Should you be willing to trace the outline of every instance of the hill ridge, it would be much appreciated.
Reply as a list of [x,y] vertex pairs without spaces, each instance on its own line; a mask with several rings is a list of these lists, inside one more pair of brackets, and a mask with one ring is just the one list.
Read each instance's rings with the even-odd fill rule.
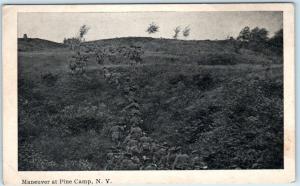
[[26,38],[28,39],[22,38],[18,38],[18,51],[29,51],[42,50],[56,48],[61,48],[66,46],[62,43],[59,43],[57,42],[44,39],[38,38]]

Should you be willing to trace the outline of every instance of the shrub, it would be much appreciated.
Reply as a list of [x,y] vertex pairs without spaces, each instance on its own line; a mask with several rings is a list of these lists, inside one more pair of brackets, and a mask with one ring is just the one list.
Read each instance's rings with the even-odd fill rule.
[[[234,88],[239,90],[235,93],[235,97],[229,96],[230,102],[233,103],[229,108],[227,123],[230,123],[230,127],[234,130],[239,133],[236,137],[239,141],[247,141],[247,147],[241,146],[244,148],[249,148],[254,150],[253,152],[248,154],[247,161],[239,162],[243,167],[250,167],[256,163],[256,168],[283,167],[283,134],[283,109],[282,94],[279,93],[282,91],[282,82],[272,82],[272,79],[256,80],[247,81],[247,86],[237,88],[238,85],[231,85],[230,91]],[[275,98],[267,89],[271,88],[274,93],[278,93]],[[240,83],[246,83],[245,81]],[[260,159],[264,159],[261,162]]]
[[277,31],[273,37],[269,39],[268,43],[270,48],[274,51],[280,55],[282,55],[283,51],[283,29],[279,29],[281,30]]
[[192,30],[188,27],[190,26],[186,26],[182,32],[182,33],[184,37],[188,37],[190,34],[190,30]]
[[177,26],[174,30],[174,34],[173,38],[176,39],[177,39],[179,34],[181,30],[180,26]]
[[146,31],[147,32],[150,34],[151,34],[155,33],[159,31],[159,26],[153,22],[148,26],[148,27]]
[[79,75],[83,75],[85,73],[87,65],[87,63],[89,56],[80,52],[81,51],[77,51],[75,55],[73,55],[69,62],[69,69],[70,69],[72,74]]
[[66,46],[68,46],[71,50],[75,50],[76,48],[80,43],[80,39],[76,37],[72,37],[74,38],[70,38],[66,39],[66,37],[63,42]]
[[61,113],[59,117],[57,122],[66,127],[66,130],[70,132],[70,134],[77,134],[90,130],[100,131],[103,127],[103,122],[105,118],[102,113],[100,109],[96,106],[88,105],[76,106],[72,105],[64,108]]
[[251,29],[247,26],[243,28],[240,32],[238,38],[237,36],[237,40],[239,40],[245,42],[249,42],[251,33],[250,30]]

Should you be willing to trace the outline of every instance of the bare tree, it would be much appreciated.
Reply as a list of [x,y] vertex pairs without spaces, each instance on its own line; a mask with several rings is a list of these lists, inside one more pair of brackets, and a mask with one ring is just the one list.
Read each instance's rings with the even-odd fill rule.
[[68,38],[64,38],[64,39],[63,43],[68,46],[70,47],[70,49],[74,51],[74,50],[79,48],[82,42],[84,42],[84,36],[86,35],[90,28],[86,25],[82,25],[79,29],[78,35],[76,37]]
[[190,26],[186,26],[183,31],[184,32],[182,32],[184,37],[188,37],[190,34],[190,30],[192,30],[188,27]]
[[155,33],[159,31],[159,26],[153,22],[148,26],[148,27],[146,31],[147,32],[150,34],[151,34]]
[[180,26],[177,26],[174,30],[174,34],[173,38],[176,39],[177,39],[179,34],[181,30]]

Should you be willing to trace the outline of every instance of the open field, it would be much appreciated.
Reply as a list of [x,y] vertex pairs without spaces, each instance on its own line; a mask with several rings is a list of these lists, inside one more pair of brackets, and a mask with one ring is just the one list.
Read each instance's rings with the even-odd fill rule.
[[[122,62],[122,58],[113,63],[108,61],[103,65],[97,64],[94,53],[90,53],[87,70],[84,76],[71,75],[68,66],[72,53],[68,48],[58,45],[40,44],[38,48],[31,47],[27,51],[26,44],[22,43],[22,48],[18,54],[18,64],[19,152],[19,170],[93,170],[114,169],[144,169],[148,161],[155,165],[153,169],[259,169],[283,168],[283,77],[282,58],[272,53],[265,53],[242,49],[240,53],[235,53],[233,46],[229,41],[186,41],[166,39],[138,38],[117,38],[84,43],[91,48],[95,44],[104,47],[114,47],[136,45],[143,49],[142,62],[134,68]],[[160,150],[165,148],[166,154],[162,153],[159,159],[153,160],[154,152],[141,152],[136,155],[139,160],[135,168],[123,166],[121,162],[115,161],[114,165],[110,165],[108,153],[123,152],[122,144],[130,129],[131,118],[124,110],[133,100],[138,104],[139,118],[139,126],[147,136],[154,140]],[[174,146],[174,154],[186,154],[197,162],[188,162],[183,168],[174,164],[174,157],[166,152]],[[121,145],[112,140],[109,130],[116,125],[126,127],[120,139]],[[104,78],[103,67],[107,68],[112,74],[118,74],[117,82],[109,82]],[[167,155],[167,160],[161,160]]]

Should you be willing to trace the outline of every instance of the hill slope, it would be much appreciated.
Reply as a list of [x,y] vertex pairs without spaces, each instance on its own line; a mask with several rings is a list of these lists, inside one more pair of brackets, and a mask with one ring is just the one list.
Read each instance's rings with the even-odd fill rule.
[[186,64],[190,64],[215,65],[229,65],[245,63],[252,64],[275,63],[281,64],[283,59],[274,52],[270,51],[267,53],[254,51],[242,48],[238,54],[236,51],[234,41],[226,40],[184,40],[149,38],[151,37],[125,37],[123,38],[118,38],[99,40],[86,42],[85,45],[93,49],[95,45],[99,47],[110,48],[137,46],[141,47],[144,52],[145,63],[152,62],[150,63],[157,62],[161,63],[163,61],[170,62],[179,61]]
[[[136,46],[140,46],[146,54],[143,56],[150,60],[145,59],[145,63],[151,62],[159,62],[164,61],[171,62],[175,60],[187,63],[196,63],[206,65],[217,65],[222,64],[228,65],[244,63],[248,63],[252,64],[255,63],[259,64],[264,63],[282,63],[282,58],[278,56],[275,52],[269,51],[267,56],[262,52],[257,52],[250,50],[242,49],[240,54],[235,52],[234,42],[227,40],[180,40],[145,37],[126,37],[122,38],[118,38],[98,40],[85,42],[84,45],[94,50],[95,46],[112,48]],[[38,51],[59,48],[67,48],[64,44],[46,40],[37,38],[30,38],[28,39],[18,38],[18,51]]]
[[65,46],[61,43],[59,43],[47,40],[36,38],[27,38],[29,39],[18,38],[18,51],[30,51],[41,50],[45,50],[55,48],[60,48]]
[[[19,46],[27,52],[18,52],[18,143],[18,162],[19,170],[57,170],[123,170],[158,169],[162,170],[179,169],[264,169],[283,168],[283,65],[270,63],[280,61],[279,57],[243,49],[239,53],[235,52],[232,43],[227,41],[191,41],[145,38],[116,38],[112,39],[86,42],[86,46],[91,49],[86,72],[83,76],[72,75],[68,65],[73,52],[67,48],[59,48],[62,44],[37,39],[19,40]],[[135,67],[125,63],[126,59],[121,58],[119,64],[113,60],[106,60],[102,66],[97,63],[95,53],[96,47],[110,47],[114,50],[122,46],[141,46],[144,51],[141,64]],[[140,127],[140,131],[151,141],[151,145],[138,142],[135,148],[127,144],[135,125]],[[176,157],[181,154],[188,154],[189,160],[177,164]],[[120,136],[113,135],[113,130],[119,127],[125,129],[119,131]],[[137,140],[141,141],[140,135],[132,135]],[[129,167],[127,162],[135,160]],[[260,65],[269,62],[270,66]]]

